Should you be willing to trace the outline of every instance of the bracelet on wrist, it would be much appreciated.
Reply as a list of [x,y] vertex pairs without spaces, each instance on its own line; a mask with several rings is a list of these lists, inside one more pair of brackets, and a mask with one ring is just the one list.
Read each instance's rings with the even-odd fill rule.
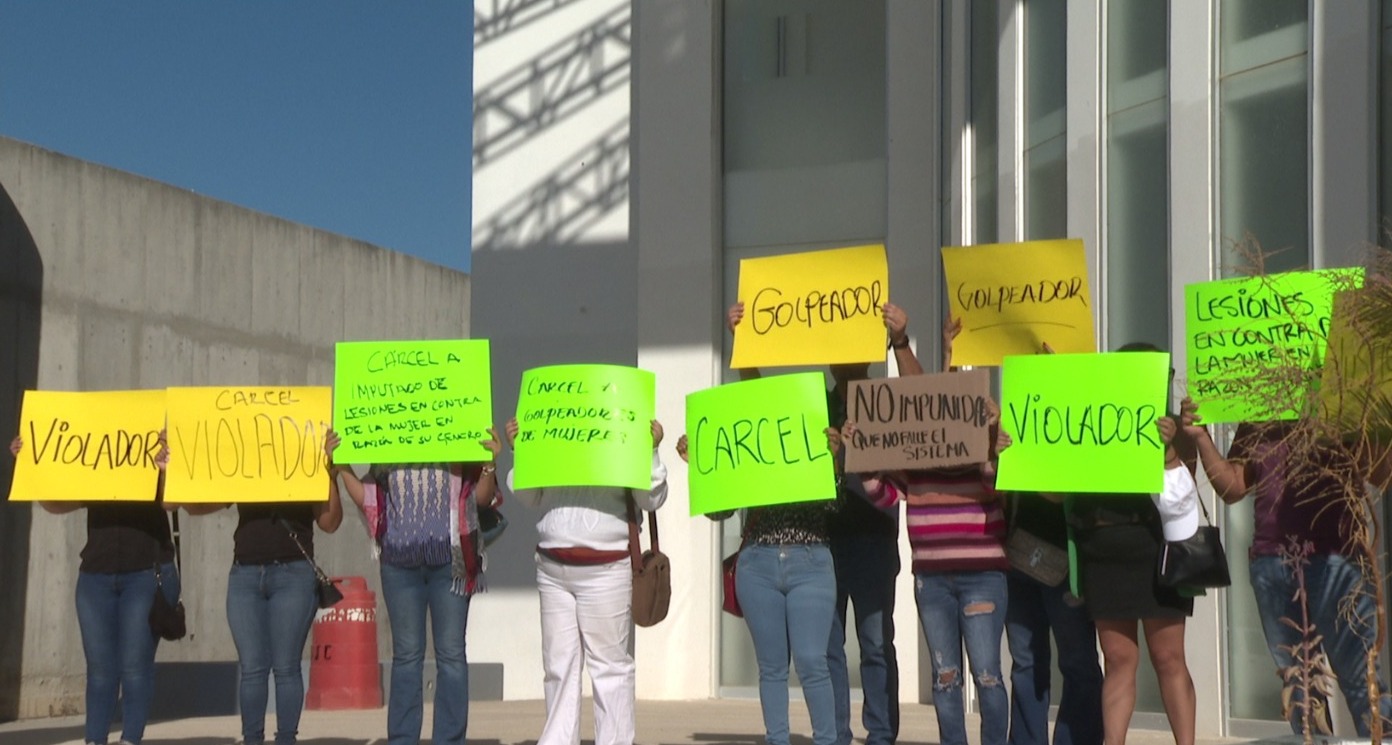
[[888,348],[893,349],[904,349],[909,347],[910,342],[909,338],[906,334],[902,339],[896,340],[891,338],[888,345]]

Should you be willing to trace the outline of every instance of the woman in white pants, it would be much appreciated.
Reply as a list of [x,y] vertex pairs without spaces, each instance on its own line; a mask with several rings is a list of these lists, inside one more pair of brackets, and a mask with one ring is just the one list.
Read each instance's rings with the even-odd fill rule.
[[[512,490],[518,500],[543,511],[537,525],[539,539],[536,557],[542,631],[546,720],[537,745],[578,745],[582,690],[581,669],[588,665],[594,697],[595,745],[632,745],[635,735],[635,666],[633,653],[632,580],[627,510],[630,494],[639,510],[654,511],[662,505],[667,495],[667,472],[656,451],[664,431],[656,420],[651,423],[653,446],[651,486],[647,491],[613,487],[578,486]],[[516,419],[507,422],[506,432],[510,446],[518,430]],[[511,490],[514,474],[508,472],[507,483]]]

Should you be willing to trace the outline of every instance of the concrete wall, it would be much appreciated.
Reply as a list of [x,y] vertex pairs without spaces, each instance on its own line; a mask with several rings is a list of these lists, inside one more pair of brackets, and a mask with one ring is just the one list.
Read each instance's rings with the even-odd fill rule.
[[[227,384],[331,385],[334,343],[341,340],[468,337],[470,283],[466,275],[364,243],[303,226],[0,137],[0,311],[7,341],[0,345],[0,423],[18,422],[17,404],[24,389],[91,390]],[[11,591],[0,593],[0,719],[80,712],[84,687],[84,664],[73,607],[77,556],[86,538],[83,514],[52,516],[26,504],[0,504],[0,571]],[[224,612],[235,512],[183,519],[184,595],[191,635],[181,642],[160,644],[158,661],[232,661],[236,658]],[[320,562],[333,574],[361,574],[380,590],[367,539],[352,507],[339,533],[316,540]],[[379,623],[380,649],[390,650],[384,612]],[[8,494],[9,458],[0,471]]]

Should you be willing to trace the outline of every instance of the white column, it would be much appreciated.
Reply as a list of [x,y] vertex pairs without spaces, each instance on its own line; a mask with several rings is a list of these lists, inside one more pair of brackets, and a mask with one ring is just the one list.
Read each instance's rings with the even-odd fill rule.
[[[917,353],[928,368],[941,355],[935,340],[942,321],[939,289],[942,285],[940,251],[940,175],[945,167],[960,173],[960,161],[941,165],[939,153],[940,134],[942,7],[917,0],[889,0],[886,10],[887,138],[887,247],[893,301],[903,307],[911,320],[909,330]],[[901,535],[901,571],[897,585],[895,619],[901,702],[926,701],[932,691],[919,680],[929,668],[921,651],[922,639],[914,598],[911,560],[906,537]]]
[[1311,4],[1312,53],[1311,126],[1312,264],[1317,267],[1360,264],[1369,244],[1377,241],[1377,176],[1378,152],[1377,117],[1378,91],[1379,3],[1315,3]]
[[638,255],[637,321],[639,366],[657,375],[657,415],[668,433],[660,450],[669,470],[670,496],[660,515],[662,549],[673,558],[676,581],[669,616],[661,625],[637,632],[638,695],[639,699],[686,699],[714,697],[717,693],[719,586],[715,524],[703,518],[689,518],[686,467],[675,455],[674,444],[685,428],[685,394],[718,384],[723,326],[720,211],[720,29],[718,4],[712,0],[647,0],[632,3],[634,14],[631,231]]
[[[1070,2],[1066,14],[1066,50],[1067,233],[1069,238],[1082,238],[1085,247],[1091,298],[1103,297],[1101,234],[1102,205],[1100,198],[1102,178],[1101,133],[1101,66],[1103,62],[1101,29],[1103,16],[1100,4],[1093,2]],[[1100,350],[1106,339],[1105,318],[1098,317],[1096,328]],[[1094,308],[1107,306],[1094,300]]]

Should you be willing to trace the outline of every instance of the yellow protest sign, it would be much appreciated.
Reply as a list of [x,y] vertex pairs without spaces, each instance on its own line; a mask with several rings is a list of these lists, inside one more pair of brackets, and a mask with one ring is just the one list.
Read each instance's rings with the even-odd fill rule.
[[159,432],[165,424],[164,390],[93,392],[26,391],[23,400],[19,436],[25,441],[17,459],[10,501],[154,501],[159,475],[155,460],[160,450]]
[[868,362],[884,360],[886,337],[880,308],[888,301],[888,267],[884,246],[879,244],[779,256],[741,260],[739,274],[739,299],[745,306],[744,318],[735,329],[732,368]]
[[1097,351],[1084,247],[1080,239],[1070,239],[941,248],[951,313],[962,320],[962,331],[953,344],[953,364],[961,366],[1000,365],[1006,355],[1039,353],[1046,342],[1057,353],[1093,353]]
[[167,393],[169,461],[166,477],[166,502],[188,503],[273,502],[280,501],[324,501],[327,497],[329,483],[325,465],[324,440],[331,421],[331,389],[327,387],[282,387],[232,386],[222,387],[170,388]]

